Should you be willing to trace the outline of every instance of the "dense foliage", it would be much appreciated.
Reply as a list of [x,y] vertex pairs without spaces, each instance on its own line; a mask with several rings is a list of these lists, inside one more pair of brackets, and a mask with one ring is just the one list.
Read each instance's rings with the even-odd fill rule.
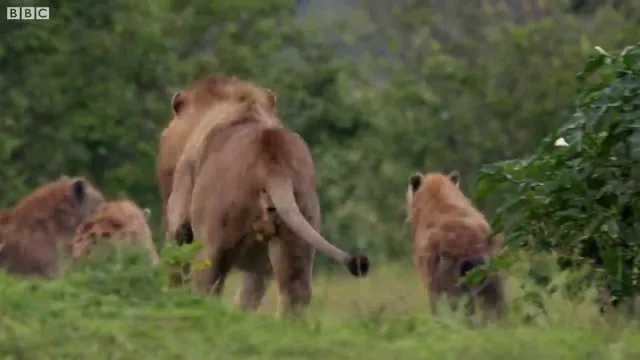
[[[576,84],[573,76],[595,44],[607,44],[607,48],[620,48],[637,40],[637,20],[624,11],[604,5],[589,13],[572,14],[562,3],[545,1],[497,1],[481,8],[468,6],[468,0],[435,1],[407,0],[392,2],[370,0],[348,12],[328,9],[327,17],[319,13],[302,14],[292,0],[266,1],[197,0],[188,2],[116,0],[102,3],[52,1],[49,21],[0,21],[0,84],[5,95],[0,98],[0,159],[2,163],[0,205],[9,206],[34,187],[63,173],[88,175],[112,196],[124,194],[153,209],[154,223],[160,224],[159,198],[154,173],[157,136],[170,116],[169,99],[174,92],[205,72],[220,71],[248,78],[277,91],[281,118],[308,141],[315,159],[323,216],[323,231],[331,241],[347,248],[365,250],[380,260],[404,255],[410,245],[403,229],[403,195],[408,175],[419,169],[459,169],[463,176],[463,186],[469,190],[472,176],[482,164],[520,156],[534,149],[540,140],[566,121],[572,111]],[[503,199],[493,195],[482,204],[491,211]],[[21,5],[25,1],[11,0],[6,5]]]
[[[545,139],[533,156],[486,166],[481,174],[476,195],[481,197],[493,191],[501,191],[504,186],[517,188],[498,210],[495,220],[497,231],[505,230],[508,235],[507,244],[519,245],[535,251],[552,251],[559,255],[560,264],[565,267],[592,264],[603,271],[614,295],[618,297],[630,297],[640,289],[640,145],[640,42],[615,54],[610,54],[599,48],[597,54],[590,57],[583,71],[578,74],[581,90],[577,99],[575,113],[568,123]],[[558,146],[560,137],[566,141],[566,146]]]

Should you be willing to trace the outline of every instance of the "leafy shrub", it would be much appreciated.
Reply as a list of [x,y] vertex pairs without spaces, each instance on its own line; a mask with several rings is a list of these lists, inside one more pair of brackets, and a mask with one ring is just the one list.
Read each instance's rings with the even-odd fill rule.
[[[504,205],[499,208],[494,223],[496,231],[505,231],[507,235],[506,244],[519,246],[538,252],[553,252],[558,254],[561,267],[574,267],[586,264],[596,265],[602,272],[609,288],[616,297],[629,297],[638,291],[638,264],[640,225],[638,215],[640,211],[640,58],[640,43],[626,48],[618,54],[610,54],[599,48],[597,53],[589,58],[585,67],[577,76],[580,88],[575,111],[570,122],[543,141],[538,150],[530,157],[502,162],[484,167],[478,179],[476,198],[480,199],[493,192],[502,192],[505,186],[515,188]],[[553,144],[559,138],[564,138],[569,146],[559,147]]]

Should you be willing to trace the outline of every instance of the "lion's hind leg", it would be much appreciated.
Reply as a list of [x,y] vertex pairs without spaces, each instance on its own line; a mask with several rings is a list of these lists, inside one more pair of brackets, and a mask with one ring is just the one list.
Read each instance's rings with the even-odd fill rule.
[[279,297],[277,315],[280,318],[285,317],[298,316],[304,313],[310,304],[312,292],[311,285],[312,268],[314,249],[308,245],[299,241],[289,229],[283,227],[279,232],[279,236],[269,241],[269,256],[273,269],[280,296]]
[[210,251],[206,249],[202,249],[195,258],[191,268],[191,273],[193,277],[195,287],[197,292],[204,294],[212,294],[216,296],[221,295],[225,284],[226,278],[232,267],[232,264],[227,256],[224,256],[224,252],[217,249]]
[[238,290],[235,296],[235,302],[237,306],[244,310],[254,310],[259,307],[266,293],[270,280],[270,276],[254,272],[244,272],[243,275],[241,286]]
[[205,243],[196,256],[191,266],[191,271],[196,289],[200,293],[211,293],[218,297],[223,291],[226,279],[233,266],[237,256],[237,248],[225,248],[222,240],[225,233],[221,226],[214,226],[208,230],[208,237],[204,239]]

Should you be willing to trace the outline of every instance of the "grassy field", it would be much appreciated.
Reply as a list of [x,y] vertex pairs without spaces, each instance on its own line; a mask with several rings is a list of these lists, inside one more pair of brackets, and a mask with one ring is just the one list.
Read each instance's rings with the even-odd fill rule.
[[[482,328],[469,328],[454,314],[445,314],[436,318],[428,315],[426,297],[411,269],[399,264],[374,267],[369,278],[362,280],[316,273],[312,308],[308,321],[279,321],[272,316],[276,306],[276,289],[272,287],[259,313],[244,313],[234,309],[231,300],[238,284],[238,276],[232,277],[223,301],[197,296],[187,291],[166,289],[164,275],[160,269],[152,269],[136,254],[122,253],[110,259],[100,259],[77,266],[60,280],[46,283],[13,278],[0,273],[0,355],[2,359],[253,359],[364,359],[546,359],[640,359],[640,333],[630,323],[612,329],[604,326],[592,306],[570,303],[560,298],[545,299],[549,314],[525,325],[521,318],[526,309],[520,309],[503,323]],[[511,296],[518,296],[519,279],[510,279]]]

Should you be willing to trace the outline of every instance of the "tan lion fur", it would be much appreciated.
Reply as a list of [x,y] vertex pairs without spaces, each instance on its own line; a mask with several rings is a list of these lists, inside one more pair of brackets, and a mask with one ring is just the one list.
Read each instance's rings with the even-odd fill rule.
[[128,199],[110,201],[102,205],[94,214],[78,227],[71,245],[71,254],[74,259],[85,257],[97,247],[108,245],[115,241],[121,241],[139,245],[146,250],[152,263],[157,265],[160,260],[153,241],[152,234],[148,221],[150,214],[150,209],[142,209],[134,202]]
[[[224,105],[230,102],[242,103],[250,100],[260,104],[263,110],[276,114],[276,96],[274,92],[268,89],[260,87],[250,82],[221,74],[213,73],[202,77],[195,81],[193,85],[176,93],[172,99],[173,115],[171,120],[160,136],[158,157],[156,166],[158,183],[163,207],[163,221],[166,231],[166,207],[172,187],[175,169],[184,147],[193,133],[197,135],[206,130],[201,128],[195,131],[202,120],[207,119],[209,125],[215,125],[215,119],[224,119],[224,116],[216,116],[215,111],[222,110],[218,105]],[[277,117],[264,117],[265,121],[278,121]],[[183,239],[176,239],[180,243]]]
[[489,274],[480,286],[470,288],[460,284],[462,267],[467,265],[471,268],[482,264],[498,251],[503,236],[491,237],[491,229],[484,215],[476,209],[458,187],[459,176],[457,172],[447,175],[437,172],[431,172],[424,174],[416,174],[410,178],[407,194],[407,214],[413,233],[414,265],[428,293],[432,312],[436,313],[436,303],[442,295],[446,295],[452,307],[457,308],[459,298],[463,295],[470,295],[470,307],[467,311],[472,311],[479,299],[484,308],[494,310],[497,315],[501,315],[504,304],[504,293],[502,277],[498,274]]
[[[213,105],[208,112],[204,114],[204,118],[198,125],[189,138],[187,143],[183,148],[181,156],[175,168],[174,175],[174,181],[170,198],[174,200],[172,204],[168,202],[167,211],[168,231],[172,234],[189,219],[188,213],[197,169],[201,167],[201,161],[206,159],[205,155],[212,138],[216,136],[220,131],[232,125],[254,122],[277,125],[280,123],[273,113],[266,111],[252,101],[241,101],[234,97],[230,97],[230,101],[223,102]],[[264,199],[260,199],[262,205]],[[259,217],[264,218],[264,214]]]
[[[227,274],[234,267],[244,271],[243,283],[236,296],[237,303],[244,309],[255,309],[260,304],[270,280],[274,274],[281,296],[278,314],[293,314],[308,306],[311,296],[311,273],[315,248],[346,265],[354,276],[364,276],[368,270],[368,258],[361,256],[353,256],[328,243],[319,233],[321,217],[315,186],[313,162],[307,145],[300,136],[281,125],[274,112],[259,101],[247,96],[229,96],[225,103],[213,104],[186,145],[175,170],[171,194],[167,206],[167,226],[170,235],[175,235],[185,221],[191,223],[196,241],[202,241],[204,246],[196,257],[196,262],[210,261],[211,267],[194,272],[195,287],[200,292],[212,292],[218,296],[222,291]],[[260,240],[255,228],[256,220],[265,219],[265,206],[268,214],[272,203],[278,220],[274,220],[276,236]],[[262,193],[266,193],[271,201],[266,201]]]
[[34,275],[49,278],[53,277],[58,270],[60,257],[67,253],[77,227],[106,201],[101,192],[85,178],[61,176],[57,180],[39,187],[19,201],[13,208],[5,209],[0,213],[0,268],[4,268],[9,273],[21,275]]

